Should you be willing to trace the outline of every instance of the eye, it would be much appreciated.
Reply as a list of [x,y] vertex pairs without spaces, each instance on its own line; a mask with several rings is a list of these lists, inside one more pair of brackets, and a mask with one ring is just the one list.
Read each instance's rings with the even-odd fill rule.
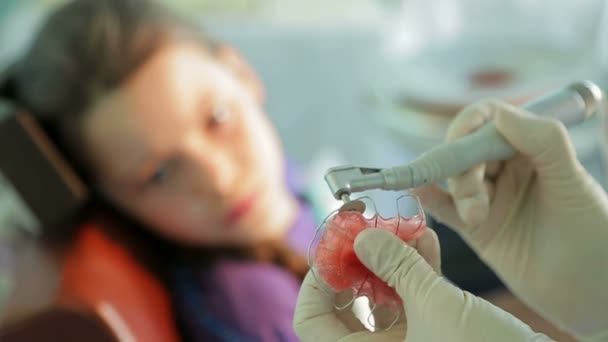
[[232,113],[230,109],[227,105],[216,105],[215,107],[214,105],[212,112],[209,122],[209,126],[212,127],[227,123],[231,118],[233,114]]
[[170,175],[170,167],[168,163],[163,163],[165,164],[160,165],[148,179],[146,182],[146,185],[158,185],[163,183],[167,180]]

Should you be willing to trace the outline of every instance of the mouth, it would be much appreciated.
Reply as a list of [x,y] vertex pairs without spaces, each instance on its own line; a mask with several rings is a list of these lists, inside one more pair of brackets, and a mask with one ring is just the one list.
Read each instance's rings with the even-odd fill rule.
[[237,224],[252,212],[254,208],[258,198],[257,194],[255,192],[240,198],[232,207],[225,216],[224,221],[226,224],[231,225]]

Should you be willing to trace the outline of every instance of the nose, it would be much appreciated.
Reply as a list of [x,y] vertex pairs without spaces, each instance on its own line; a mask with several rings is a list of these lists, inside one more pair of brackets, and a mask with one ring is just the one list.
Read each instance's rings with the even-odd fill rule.
[[232,192],[236,181],[236,163],[231,156],[229,152],[219,146],[198,143],[196,144],[191,144],[188,153],[189,158],[192,162],[193,173],[192,178],[194,181],[196,189],[191,189],[203,193],[219,197],[226,197]]

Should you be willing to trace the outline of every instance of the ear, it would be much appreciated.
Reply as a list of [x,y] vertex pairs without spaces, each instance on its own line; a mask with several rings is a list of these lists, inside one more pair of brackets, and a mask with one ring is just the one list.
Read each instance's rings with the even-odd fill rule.
[[255,71],[236,49],[227,45],[221,45],[216,48],[215,53],[216,57],[232,71],[239,79],[242,82],[252,91],[262,105],[265,101],[265,93],[262,81],[261,80]]

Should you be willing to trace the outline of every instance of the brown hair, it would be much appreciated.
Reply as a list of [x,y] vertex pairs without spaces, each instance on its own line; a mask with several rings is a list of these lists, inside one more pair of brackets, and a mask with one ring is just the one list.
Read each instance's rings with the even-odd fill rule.
[[[197,40],[212,53],[216,48],[216,44],[205,36],[199,29],[152,0],[75,0],[55,11],[42,26],[30,49],[7,73],[8,77],[1,88],[19,104],[35,114],[59,148],[73,164],[88,184],[93,185],[93,177],[80,150],[80,128],[82,120],[88,109],[100,98],[119,87],[143,64],[164,45],[177,39]],[[205,263],[226,256],[268,261],[285,267],[302,279],[307,269],[305,260],[283,244],[274,242],[245,249],[193,249],[179,248],[191,259]],[[139,226],[131,218],[105,202],[99,196],[97,208],[113,212],[114,217],[122,217],[121,222],[130,222],[129,226]],[[138,232],[137,239],[147,236],[156,242],[155,247],[158,256],[158,237],[153,237],[149,230],[134,228]],[[166,251],[174,250],[171,242],[163,241]]]
[[[82,163],[79,157],[80,124],[84,115],[100,98],[117,88],[158,50],[167,43],[179,39],[197,40],[207,47],[215,46],[201,32],[186,21],[174,15],[168,10],[152,0],[77,0],[69,3],[49,16],[26,55],[9,71],[17,101],[38,116],[56,142],[74,162]],[[88,174],[82,164],[80,172]]]

